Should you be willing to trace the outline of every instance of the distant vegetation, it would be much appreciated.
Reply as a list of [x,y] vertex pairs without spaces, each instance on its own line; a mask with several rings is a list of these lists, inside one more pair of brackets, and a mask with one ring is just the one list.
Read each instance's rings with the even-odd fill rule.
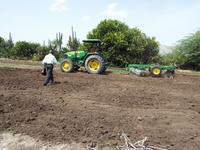
[[[96,28],[93,29],[88,33],[87,38],[99,38],[102,42],[100,52],[104,57],[109,64],[114,66],[118,66],[122,67],[130,63],[157,63],[169,65],[170,64],[175,65],[181,68],[186,69],[200,70],[200,31],[197,32],[179,41],[175,47],[170,53],[160,56],[159,51],[159,44],[154,37],[148,37],[147,35],[137,28],[130,28],[124,23],[117,20],[112,20],[104,20],[99,23]],[[9,38],[10,39],[6,40],[0,36],[0,57],[15,59],[21,59],[42,60],[45,54],[47,54],[50,49],[55,50],[57,58],[61,57],[63,53],[67,51],[71,51],[85,48],[86,46],[81,44],[72,28],[72,35],[70,35],[68,40],[64,46],[63,41],[63,33],[57,33],[55,39],[51,41],[49,40],[47,44],[44,43],[43,45],[37,43],[22,41],[18,41],[14,44],[11,34],[9,34]]]
[[9,34],[9,40],[6,40],[1,37],[0,38],[0,57],[15,59],[31,60],[35,60],[37,61],[42,60],[49,50],[54,50],[55,54],[57,58],[61,57],[63,53],[74,49],[75,48],[80,46],[80,43],[74,35],[73,28],[72,30],[72,36],[69,36],[69,39],[67,44],[66,47],[62,47],[63,43],[63,36],[61,33],[57,33],[55,39],[51,41],[52,40],[49,40],[47,45],[45,45],[45,43],[42,45],[38,43],[29,42],[23,41],[18,41],[14,44],[13,40],[12,39],[11,34]]
[[168,64],[173,64],[181,68],[186,69],[196,70],[200,70],[200,31],[195,32],[197,33],[192,34],[189,36],[179,41],[176,46],[172,51],[172,52],[163,56],[163,63]]

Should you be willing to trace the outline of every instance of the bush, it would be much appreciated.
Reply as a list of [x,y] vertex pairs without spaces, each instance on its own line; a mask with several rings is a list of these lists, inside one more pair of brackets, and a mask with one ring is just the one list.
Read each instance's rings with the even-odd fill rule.
[[107,61],[114,65],[119,66],[124,66],[130,63],[149,63],[153,62],[153,58],[158,55],[159,50],[158,47],[158,43],[155,39],[155,38],[148,37],[137,28],[129,28],[126,24],[121,22],[117,20],[104,20],[97,25],[97,27],[90,32],[87,37],[90,38],[96,38],[101,40],[102,42],[100,52],[104,57]]
[[180,40],[178,44],[177,44],[175,48],[172,52],[172,53],[164,55],[163,58],[164,63],[168,63],[173,64],[183,69],[189,69],[196,70],[200,70],[200,31],[198,31],[190,36],[189,36],[184,39]]

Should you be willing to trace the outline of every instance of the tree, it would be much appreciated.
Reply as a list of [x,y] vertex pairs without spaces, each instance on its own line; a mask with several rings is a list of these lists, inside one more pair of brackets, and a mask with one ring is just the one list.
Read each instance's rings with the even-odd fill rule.
[[5,53],[6,46],[6,42],[5,42],[4,38],[0,37],[0,57],[3,57]]
[[9,40],[6,41],[4,38],[0,37],[0,57],[10,57],[11,55],[11,50],[14,45],[13,41],[12,40],[11,34],[9,34]]
[[40,44],[27,42],[25,41],[18,41],[15,45],[15,46],[12,51],[13,51],[13,52],[17,57],[26,58],[32,58],[35,54],[36,56],[38,52],[38,48],[40,47]]
[[185,39],[183,39],[180,43],[180,44],[177,48],[181,53],[182,51],[182,55],[184,55],[186,59],[184,60],[186,60],[184,64],[183,63],[183,67],[184,67],[196,70],[200,70],[200,31],[197,31],[197,32],[193,34]]
[[104,20],[99,23],[96,28],[91,31],[87,36],[87,38],[97,38],[101,40],[102,42],[100,53],[102,54],[107,61],[114,65],[121,66],[125,66],[126,64],[133,63],[148,63],[152,62],[152,58],[157,55],[159,51],[158,48],[158,42],[155,41],[155,38],[150,38],[148,37],[137,28],[129,28],[126,24],[121,22],[117,20],[112,20],[108,19],[110,20]]
[[197,33],[192,34],[189,36],[179,41],[175,48],[172,52],[172,53],[165,55],[164,58],[165,62],[176,64],[177,66],[181,68],[186,69],[200,70],[200,31],[195,32]]

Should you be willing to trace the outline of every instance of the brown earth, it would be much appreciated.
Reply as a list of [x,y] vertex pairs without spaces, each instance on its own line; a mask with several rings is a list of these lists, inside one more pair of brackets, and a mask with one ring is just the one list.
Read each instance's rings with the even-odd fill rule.
[[200,150],[200,76],[177,74],[175,79],[171,80],[167,78],[138,77],[134,76],[114,74],[109,72],[105,75],[93,75],[82,72],[67,74],[61,73],[59,69],[54,72],[56,84],[47,86],[47,87],[42,86],[44,77],[40,75],[40,70],[32,69],[12,69],[0,68],[0,132],[8,131],[14,133],[19,133],[28,135],[46,141],[64,143],[68,142],[97,143],[104,146],[111,146],[120,144],[119,134],[123,131],[134,141],[148,137],[150,145],[166,148],[172,150]]

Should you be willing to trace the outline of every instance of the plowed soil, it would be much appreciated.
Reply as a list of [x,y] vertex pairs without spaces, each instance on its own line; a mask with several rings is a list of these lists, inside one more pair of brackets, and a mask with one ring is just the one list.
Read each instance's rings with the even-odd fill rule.
[[172,150],[200,150],[200,76],[177,74],[175,79],[171,80],[167,78],[137,77],[136,76],[115,74],[109,72],[105,75],[93,75],[82,72],[67,74],[61,73],[59,69],[54,71],[56,83],[45,87],[43,86],[44,76],[40,75],[40,70],[34,69],[16,69],[0,68],[0,132],[8,131],[14,133],[19,133],[29,135],[45,141],[65,143],[67,142],[88,143],[95,142],[103,146],[112,146],[120,144],[119,134],[123,131],[134,141],[148,136],[150,145],[158,146]]

